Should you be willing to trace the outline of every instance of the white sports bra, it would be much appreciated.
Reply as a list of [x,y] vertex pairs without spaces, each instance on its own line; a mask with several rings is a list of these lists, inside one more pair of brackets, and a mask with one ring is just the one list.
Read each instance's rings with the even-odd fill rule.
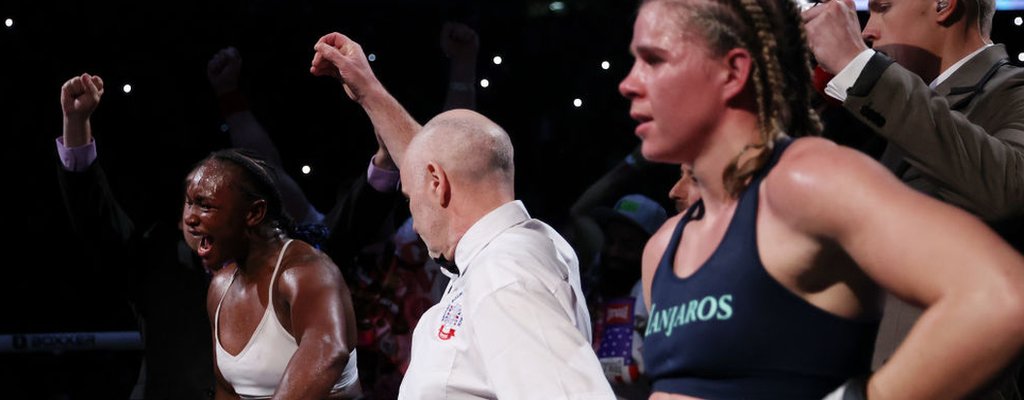
[[[214,327],[217,364],[222,375],[242,399],[261,399],[270,398],[275,392],[279,385],[291,358],[298,348],[296,340],[279,322],[273,307],[273,290],[284,253],[292,241],[290,238],[283,246],[272,276],[266,310],[262,318],[245,347],[236,355],[231,355],[221,345],[219,338],[219,314],[227,289],[219,302],[215,314]],[[358,377],[356,351],[353,347],[341,377],[331,390],[331,394],[358,389]],[[236,270],[229,283],[228,290],[233,283],[238,271]]]

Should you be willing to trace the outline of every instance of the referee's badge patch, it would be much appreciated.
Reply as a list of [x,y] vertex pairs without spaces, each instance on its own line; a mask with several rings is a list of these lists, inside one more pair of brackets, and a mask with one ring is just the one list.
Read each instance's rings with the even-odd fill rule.
[[461,298],[463,294],[459,293],[451,300],[441,316],[441,324],[437,334],[439,339],[446,341],[456,336],[456,329],[460,327],[463,321],[462,312]]

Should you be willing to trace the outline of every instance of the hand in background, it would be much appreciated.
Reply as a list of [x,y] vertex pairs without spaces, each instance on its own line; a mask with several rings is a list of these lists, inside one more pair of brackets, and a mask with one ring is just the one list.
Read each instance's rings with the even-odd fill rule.
[[209,61],[207,67],[207,77],[216,94],[220,96],[238,89],[238,85],[242,61],[239,51],[233,47],[227,47],[217,52]]
[[440,42],[441,49],[448,58],[454,60],[475,62],[479,48],[479,38],[476,32],[471,28],[465,24],[454,22],[446,22],[442,28]]
[[66,81],[62,87],[61,94],[61,101],[63,113],[65,118],[81,121],[87,120],[96,109],[104,92],[104,86],[103,81],[100,77],[85,73],[80,76],[77,76]]
[[70,147],[78,147],[90,143],[92,139],[90,123],[90,117],[98,106],[104,91],[103,80],[98,76],[84,73],[80,76],[74,77],[65,82],[61,90],[61,102],[64,119],[64,131],[63,135],[64,145]]

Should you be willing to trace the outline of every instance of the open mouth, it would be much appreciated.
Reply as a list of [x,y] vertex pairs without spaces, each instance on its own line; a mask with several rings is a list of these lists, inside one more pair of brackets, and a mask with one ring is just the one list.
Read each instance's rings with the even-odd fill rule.
[[205,258],[208,255],[212,248],[212,245],[214,241],[211,237],[203,235],[199,237],[199,240],[197,248],[197,253],[201,258]]
[[193,240],[190,241],[198,256],[204,258],[211,252],[214,239],[207,235],[201,233],[195,230],[189,230],[189,234],[192,236]]

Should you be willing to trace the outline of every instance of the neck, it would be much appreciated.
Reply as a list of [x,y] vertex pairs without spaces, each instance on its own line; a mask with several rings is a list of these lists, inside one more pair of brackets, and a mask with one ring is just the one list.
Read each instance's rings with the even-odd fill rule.
[[[729,205],[737,201],[727,190],[724,184],[723,175],[726,168],[747,145],[760,143],[760,135],[756,115],[746,111],[731,108],[723,117],[723,121],[709,136],[701,152],[692,162],[696,187],[708,213],[714,214],[716,210]],[[748,151],[741,160],[745,160],[752,154],[757,154],[752,151]]]
[[940,67],[940,74],[965,57],[976,51],[989,43],[987,39],[982,37],[977,27],[973,27],[966,21],[950,27],[946,30],[946,34],[942,42]]
[[474,188],[470,190],[453,191],[452,200],[450,206],[450,226],[448,242],[453,244],[442,253],[448,260],[455,261],[455,252],[458,244],[467,231],[481,219],[491,212],[505,204],[514,200],[514,192],[489,186]]
[[250,238],[247,254],[236,261],[241,274],[252,276],[256,276],[262,273],[271,271],[275,266],[277,258],[287,238],[283,233],[276,233],[268,237],[266,236],[255,235]]

